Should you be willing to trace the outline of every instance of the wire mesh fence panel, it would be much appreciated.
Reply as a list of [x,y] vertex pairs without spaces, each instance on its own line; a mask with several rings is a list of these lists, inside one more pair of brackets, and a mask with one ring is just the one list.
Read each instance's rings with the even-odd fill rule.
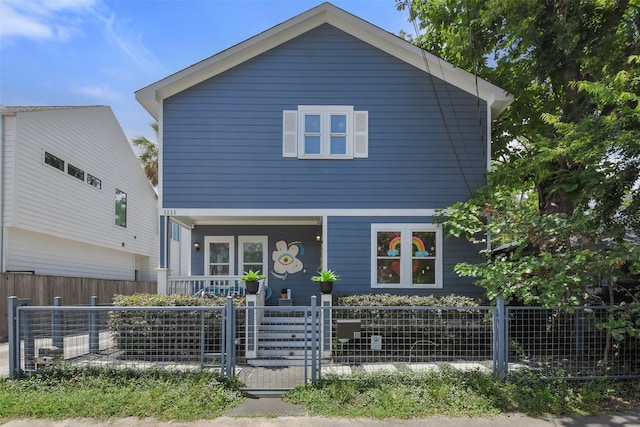
[[28,371],[54,365],[93,365],[117,367],[149,368],[220,368],[223,362],[224,348],[223,307],[182,307],[126,308],[96,307],[91,309],[82,307],[20,307],[19,314],[21,337],[23,342],[20,365],[23,370]]
[[242,326],[236,327],[236,342],[240,344],[236,351],[236,372],[244,390],[287,390],[310,381],[313,379],[312,364],[314,357],[318,357],[319,318],[314,316],[312,307],[279,306],[277,307],[244,307],[237,310],[236,324]]
[[627,337],[621,340],[614,339],[610,330],[601,327],[608,317],[608,307],[591,307],[579,308],[573,313],[567,313],[560,310],[552,310],[539,307],[508,307],[508,330],[509,368],[527,367],[551,376],[596,377],[608,376],[615,377],[619,376],[624,377],[640,375],[640,362],[638,358],[640,344],[637,338]]
[[228,300],[226,306],[116,307],[108,306],[20,306],[16,310],[18,336],[10,344],[10,366],[17,366],[19,371],[30,371],[63,364],[142,368],[215,369],[237,377],[248,390],[286,390],[317,379],[324,374],[347,375],[356,371],[394,370],[429,370],[444,362],[458,369],[492,370],[496,365],[496,354],[507,355],[509,369],[524,367],[552,376],[593,377],[640,377],[639,339],[627,336],[621,339],[602,326],[610,314],[609,307],[582,307],[572,314],[538,307],[506,307],[506,322],[500,321],[495,307],[333,307],[328,305],[304,307],[279,306],[259,307],[235,306]]
[[323,368],[323,372],[336,374],[349,373],[355,369],[374,370],[389,370],[404,369],[419,370],[432,369],[439,364],[447,363],[461,369],[476,369],[491,370],[493,362],[493,342],[492,309],[488,307],[457,308],[449,307],[333,307],[332,338],[332,349],[329,363]]

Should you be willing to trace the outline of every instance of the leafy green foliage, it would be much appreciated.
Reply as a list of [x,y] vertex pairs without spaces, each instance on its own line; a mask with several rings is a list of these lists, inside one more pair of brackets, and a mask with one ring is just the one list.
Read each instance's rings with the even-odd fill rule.
[[[219,353],[222,330],[222,309],[202,312],[194,310],[181,310],[177,311],[165,310],[111,310],[108,323],[111,335],[117,347],[123,352],[122,357],[144,358],[148,360],[162,361],[193,360],[199,357],[202,343],[201,328],[204,316],[205,338],[204,345],[208,352]],[[226,297],[203,298],[187,295],[134,294],[134,295],[116,295],[113,300],[115,306],[126,307],[189,307],[204,306],[225,307]],[[244,305],[244,298],[236,297],[233,305]],[[244,317],[238,320],[241,329]]]
[[437,369],[425,372],[381,372],[369,374],[360,371],[345,379],[327,376],[317,383],[301,386],[284,394],[284,398],[291,402],[304,405],[310,414],[333,417],[412,418],[440,415],[455,417],[484,417],[517,412],[536,417],[552,415],[587,414],[596,415],[614,410],[630,410],[640,406],[640,389],[636,383],[601,381],[573,382],[561,379],[547,379],[527,370],[513,374],[502,380],[494,379],[490,374],[478,371],[458,371],[444,364]]
[[115,369],[92,367],[79,368],[51,369],[40,370],[19,380],[0,379],[0,420],[23,418],[37,418],[59,420],[69,418],[88,418],[103,419],[133,417],[143,418],[150,417],[162,420],[188,421],[216,418],[241,401],[242,397],[237,384],[216,373],[200,371],[185,372],[177,371]]
[[247,270],[249,271],[244,272],[244,274],[241,278],[240,280],[243,281],[247,282],[263,280],[265,276],[266,275],[260,274],[260,270],[255,271],[251,269]]
[[317,275],[311,277],[312,282],[313,281],[320,282],[334,282],[340,280],[340,276],[336,274],[333,270],[322,270],[317,273]]
[[[408,8],[421,33],[415,39],[416,44],[469,71],[474,72],[514,94],[514,102],[493,124],[493,166],[486,185],[469,200],[452,206],[443,221],[449,233],[475,242],[490,241],[492,246],[483,253],[485,262],[475,265],[464,263],[454,267],[459,274],[477,278],[492,299],[499,296],[522,302],[572,310],[578,305],[598,297],[611,306],[625,301],[625,309],[614,309],[605,327],[610,327],[614,337],[620,339],[626,334],[636,336],[640,311],[640,250],[634,241],[624,236],[631,231],[640,236],[640,61],[640,28],[638,24],[639,1],[565,0],[450,0],[405,2],[397,0],[398,9]],[[605,282],[608,294],[594,293]]]
[[478,306],[480,302],[474,298],[463,296],[454,295],[454,294],[442,296],[428,295],[424,296],[410,295],[378,294],[369,294],[367,295],[354,295],[338,296],[336,305],[341,306],[388,306],[392,307],[396,306],[409,307],[469,307]]
[[[140,151],[138,158],[148,179],[154,187],[158,185],[158,147],[156,143],[148,140],[145,136],[140,136],[132,139],[131,143]],[[156,139],[158,139],[159,126],[157,122],[149,123],[156,135]]]

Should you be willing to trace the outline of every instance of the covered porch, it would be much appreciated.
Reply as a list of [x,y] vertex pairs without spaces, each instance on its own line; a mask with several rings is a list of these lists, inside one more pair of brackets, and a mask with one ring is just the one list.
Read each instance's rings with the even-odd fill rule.
[[[244,272],[252,269],[265,275],[260,291],[265,305],[282,305],[284,299],[286,305],[307,305],[314,294],[319,298],[321,294],[317,284],[310,279],[318,271],[324,268],[323,262],[326,258],[326,217],[305,212],[294,216],[283,216],[281,212],[273,212],[250,215],[239,211],[206,215],[202,212],[191,212],[181,210],[163,210],[166,215],[160,215],[160,267],[158,271],[158,294],[179,294],[203,296],[219,295],[246,296],[245,283],[240,280]],[[172,260],[170,236],[171,223],[176,223],[190,230],[188,275],[175,275]]]

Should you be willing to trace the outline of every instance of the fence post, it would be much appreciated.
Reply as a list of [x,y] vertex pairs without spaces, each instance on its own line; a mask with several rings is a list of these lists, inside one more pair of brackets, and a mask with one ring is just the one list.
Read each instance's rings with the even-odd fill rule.
[[499,377],[506,375],[508,370],[507,359],[508,352],[507,343],[507,330],[504,300],[504,297],[497,297],[496,305],[494,329],[495,336],[494,337],[494,376]]
[[247,294],[245,297],[246,310],[245,341],[245,350],[247,359],[257,358],[257,344],[258,338],[257,336],[259,324],[257,296],[256,294]]
[[[52,313],[52,345],[58,349],[62,352],[64,351],[63,321],[63,311],[54,310]],[[54,297],[53,305],[56,307],[62,306],[62,297]]]
[[230,379],[234,377],[235,361],[235,348],[234,344],[235,340],[234,338],[235,326],[235,313],[233,303],[233,299],[231,296],[227,296],[226,303],[226,308],[225,312],[226,322],[225,349],[226,353],[225,362],[225,375]]
[[317,363],[317,354],[320,349],[318,341],[318,329],[316,324],[317,320],[317,298],[315,295],[311,297],[311,344],[311,382],[314,383],[317,381],[317,372],[318,368]]
[[321,294],[321,329],[322,351],[322,357],[329,358],[331,357],[332,347],[331,349],[332,343],[332,294]]
[[[89,350],[91,354],[99,353],[99,342],[98,319],[98,313],[94,311],[90,311],[89,316]],[[97,296],[91,296],[91,306],[96,308],[97,304]]]
[[9,375],[11,379],[15,379],[20,373],[20,343],[21,343],[19,327],[19,320],[17,316],[17,310],[18,306],[31,305],[31,299],[21,299],[15,296],[10,296],[8,299],[8,328],[9,350]]

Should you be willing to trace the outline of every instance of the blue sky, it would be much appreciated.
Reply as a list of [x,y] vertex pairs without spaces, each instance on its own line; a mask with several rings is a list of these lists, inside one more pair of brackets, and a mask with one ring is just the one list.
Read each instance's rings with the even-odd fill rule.
[[[128,138],[143,135],[150,139],[155,139],[149,124],[153,119],[135,99],[135,91],[219,52],[320,4],[321,0],[21,0],[0,0],[0,104],[7,106],[32,105],[110,105]],[[332,0],[333,4],[396,35],[402,30],[412,33],[407,11],[397,12],[394,0]]]

